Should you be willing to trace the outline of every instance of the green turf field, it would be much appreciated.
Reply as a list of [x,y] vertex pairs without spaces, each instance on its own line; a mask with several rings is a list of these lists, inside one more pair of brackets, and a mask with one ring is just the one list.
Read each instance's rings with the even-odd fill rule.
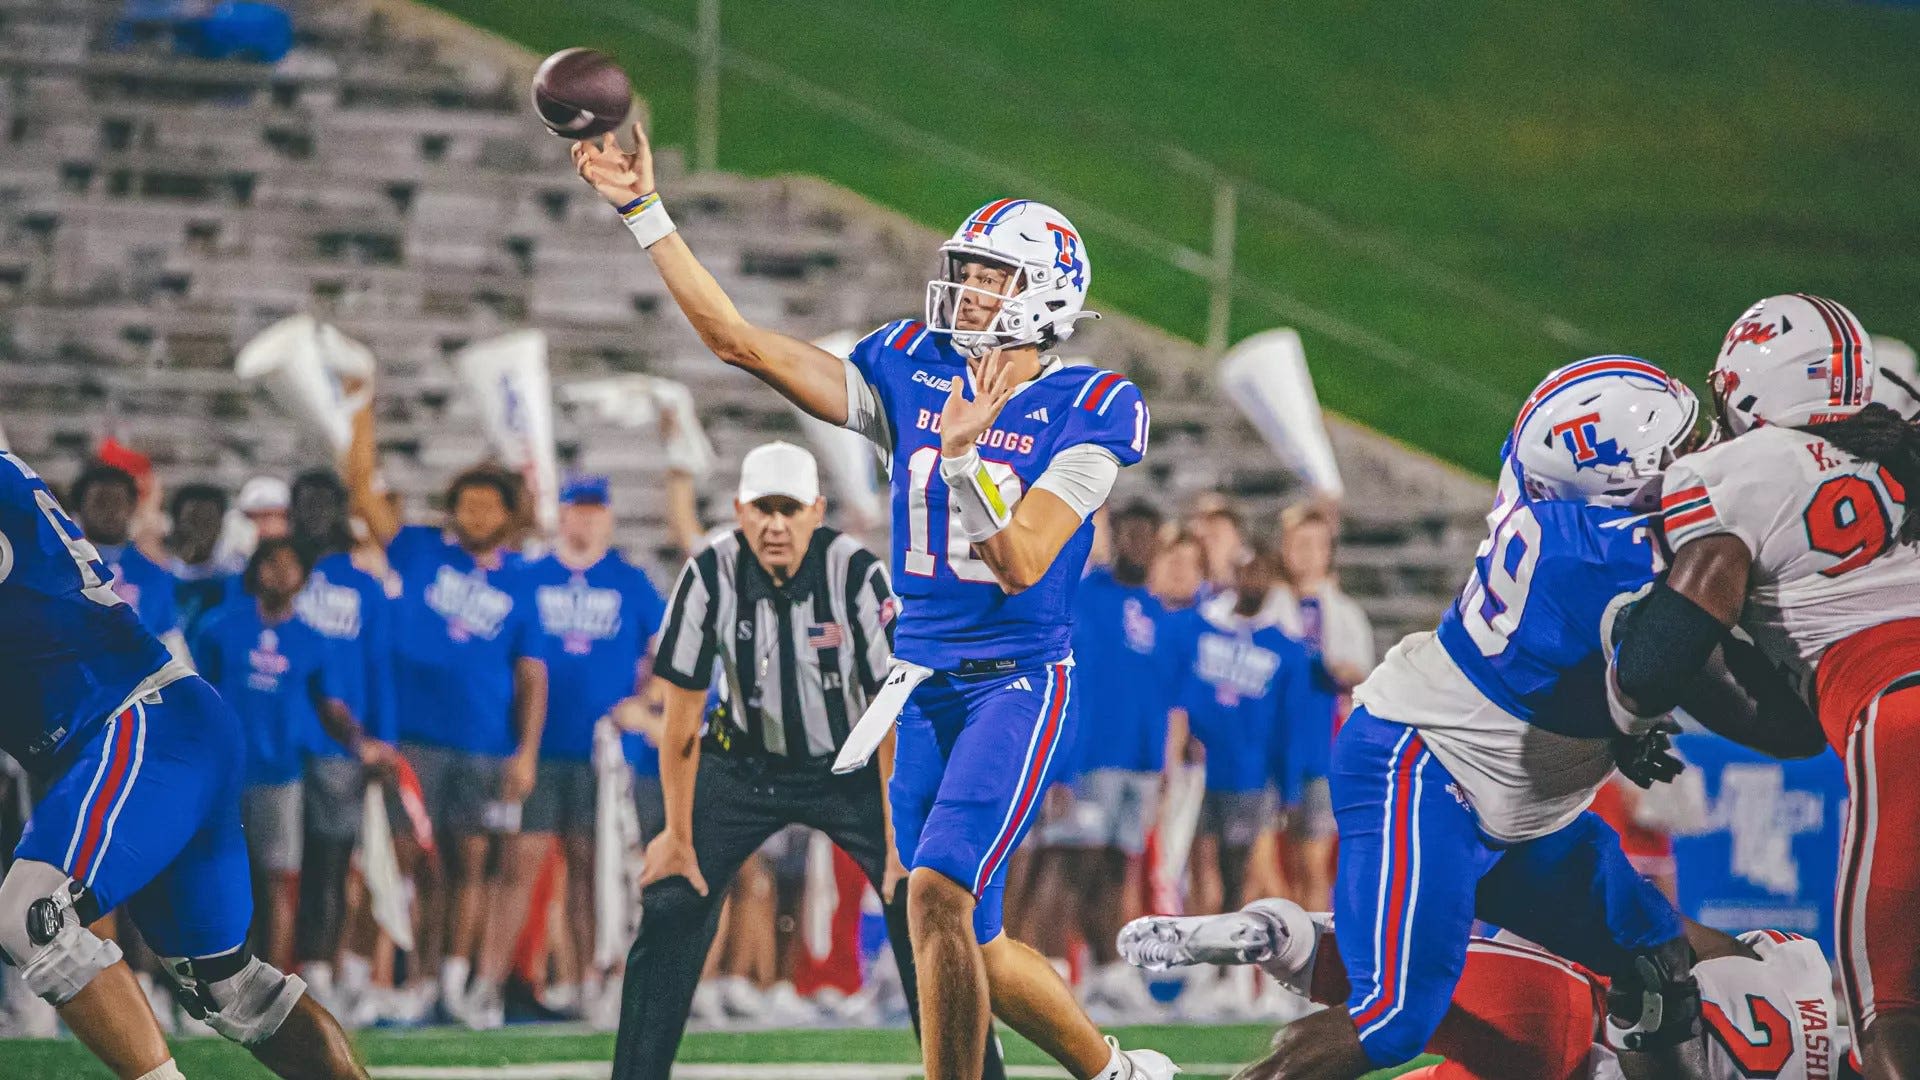
[[[605,1076],[613,1045],[612,1035],[557,1034],[550,1031],[510,1030],[484,1034],[450,1031],[362,1034],[358,1040],[377,1080],[575,1080]],[[820,1030],[741,1033],[696,1033],[688,1036],[679,1057],[680,1071],[701,1080],[906,1080],[919,1057],[910,1034],[902,1030]],[[1217,1027],[1183,1026],[1114,1029],[1124,1046],[1152,1046],[1170,1054],[1196,1080],[1231,1075],[1224,1067],[1208,1070],[1196,1066],[1228,1066],[1253,1060],[1263,1053],[1272,1029],[1261,1024]],[[12,1080],[111,1080],[73,1041],[0,1040],[0,1075]],[[177,1060],[191,1080],[250,1080],[271,1076],[236,1047],[212,1038],[178,1043]],[[1029,1045],[1008,1034],[1007,1058],[1021,1077],[1066,1076],[1037,1068],[1047,1060]]]
[[[1198,158],[1269,193],[1242,197],[1237,243],[1249,293],[1236,301],[1235,336],[1278,324],[1299,323],[1328,406],[1484,472],[1521,395],[1550,366],[1595,351],[1634,351],[1699,381],[1725,329],[1748,301],[1797,288],[1842,298],[1875,333],[1920,335],[1920,202],[1909,194],[1920,159],[1920,11],[1831,0],[1628,0],[1563,6],[1516,0],[1382,5],[1350,0],[1250,4],[1240,0],[982,0],[961,4],[863,0],[724,0],[723,32],[733,63],[723,81],[719,164],[732,171],[817,173],[943,228],[992,196],[1036,190],[1056,199],[1090,237],[1096,306],[1128,311],[1198,340],[1205,324],[1205,293],[1195,278],[1119,243],[1103,214],[1200,251],[1209,247],[1210,184],[1171,163]],[[693,64],[670,40],[693,26],[696,0],[434,0],[444,8],[539,50],[589,43],[616,53],[654,104],[661,141],[690,141]],[[931,133],[1045,185],[1036,189],[949,151],[904,147],[874,133],[892,123]],[[796,74],[868,111],[854,124],[774,86]]]

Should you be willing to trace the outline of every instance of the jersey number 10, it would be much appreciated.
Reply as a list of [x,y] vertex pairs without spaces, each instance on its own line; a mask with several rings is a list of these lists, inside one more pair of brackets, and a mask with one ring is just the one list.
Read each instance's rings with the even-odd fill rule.
[[[935,577],[937,562],[931,548],[933,528],[929,491],[941,454],[939,446],[927,446],[915,450],[908,458],[907,514],[908,544],[903,563],[906,573],[924,577]],[[943,509],[947,563],[954,575],[961,580],[978,583],[995,583],[997,579],[984,562],[972,556],[970,544],[961,530],[956,516]],[[1010,466],[1002,462],[984,461],[985,465],[1009,506],[1015,505],[1023,492],[1023,483]]]

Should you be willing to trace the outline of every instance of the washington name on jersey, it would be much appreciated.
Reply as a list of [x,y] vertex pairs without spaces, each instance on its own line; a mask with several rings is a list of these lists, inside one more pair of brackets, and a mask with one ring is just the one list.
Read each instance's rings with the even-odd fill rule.
[[1355,692],[1355,701],[1376,717],[1422,729],[1427,745],[1456,778],[1486,833],[1514,843],[1551,833],[1582,813],[1613,769],[1612,726],[1605,700],[1606,624],[1627,599],[1647,588],[1660,567],[1651,517],[1625,509],[1564,500],[1533,500],[1524,496],[1509,462],[1467,585],[1434,632],[1411,635],[1393,648],[1376,671]]
[[[967,661],[1052,662],[1070,654],[1073,597],[1093,542],[1092,519],[1085,519],[1037,583],[1012,595],[1002,589],[988,566],[973,555],[956,515],[949,515],[949,488],[937,475],[941,454],[939,422],[954,379],[967,379],[967,361],[946,340],[915,320],[904,320],[879,328],[855,346],[848,359],[849,427],[864,434],[889,455],[891,464],[893,583],[902,602],[894,655],[939,671],[957,670]],[[1020,387],[976,445],[1009,508],[1039,481],[1061,453],[1083,447],[1124,467],[1141,461],[1148,441],[1149,415],[1137,387],[1119,373],[1048,360],[1038,377]]]
[[1663,478],[1662,523],[1666,543],[1674,552],[1693,540],[1719,534],[1738,536],[1752,555],[1748,596],[1741,624],[1763,650],[1807,687],[1826,649],[1855,633],[1896,619],[1920,617],[1920,550],[1898,543],[1905,489],[1880,465],[1852,457],[1818,436],[1789,428],[1762,426],[1674,463]]

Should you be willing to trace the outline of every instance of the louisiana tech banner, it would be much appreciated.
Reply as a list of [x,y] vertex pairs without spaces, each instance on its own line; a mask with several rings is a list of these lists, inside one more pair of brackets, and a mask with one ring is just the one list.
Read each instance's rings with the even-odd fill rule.
[[1816,940],[1832,953],[1834,896],[1840,839],[1845,819],[1846,792],[1842,764],[1828,751],[1806,760],[1780,762],[1711,735],[1688,734],[1674,740],[1689,769],[1675,782],[1693,789],[1695,812],[1673,830],[1681,910],[1701,923],[1731,932],[1764,928],[1795,932]]

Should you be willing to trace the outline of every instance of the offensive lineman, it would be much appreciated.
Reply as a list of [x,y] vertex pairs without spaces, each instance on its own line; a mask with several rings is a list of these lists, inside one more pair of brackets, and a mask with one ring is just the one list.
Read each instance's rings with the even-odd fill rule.
[[112,574],[36,473],[10,453],[0,452],[0,696],[10,704],[0,715],[0,747],[47,783],[0,890],[0,953],[102,1062],[123,1080],[176,1080],[181,1076],[141,991],[114,943],[95,936],[87,925],[123,903],[179,988],[188,1009],[282,1077],[365,1078],[337,1021],[304,994],[304,983],[249,954],[245,942],[253,910],[239,802],[246,740],[237,717],[209,686],[169,652],[111,589]]
[[1673,691],[1737,625],[1815,701],[1825,738],[1846,765],[1850,796],[1837,896],[1837,952],[1861,1070],[1871,1080],[1920,1076],[1920,929],[1913,918],[1920,877],[1911,842],[1920,828],[1920,801],[1904,788],[1920,766],[1920,554],[1911,545],[1920,542],[1920,429],[1871,399],[1875,368],[1872,342],[1854,315],[1836,302],[1804,293],[1767,297],[1742,314],[1726,335],[1710,380],[1727,441],[1677,462],[1663,480],[1664,537],[1675,553],[1670,574],[1636,609],[1611,667],[1616,722],[1631,727],[1672,700]]
[[1002,198],[979,209],[941,249],[943,273],[928,285],[926,319],[891,322],[862,340],[847,360],[746,321],[676,232],[654,188],[651,154],[639,124],[629,154],[611,136],[572,148],[578,172],[620,211],[703,342],[723,361],[751,372],[816,417],[860,431],[892,456],[894,581],[903,602],[890,687],[917,684],[900,715],[896,767],[890,789],[897,843],[909,875],[909,919],[920,976],[924,1061],[928,1080],[972,1080],[980,1075],[990,1009],[1081,1078],[1166,1080],[1176,1069],[1154,1051],[1123,1051],[1094,1027],[1045,958],[1001,932],[1005,862],[1033,822],[1059,746],[1070,745],[1077,717],[1070,650],[1072,597],[1092,543],[1091,513],[1105,501],[1120,467],[1138,462],[1146,449],[1149,413],[1137,389],[1118,373],[1066,366],[1041,352],[1068,335],[1081,318],[1090,271],[1077,233],[1059,212],[1033,201]]
[[[1520,940],[1475,935],[1445,1016],[1424,1050],[1447,1060],[1406,1075],[1405,1080],[1619,1080],[1623,1076],[1615,1050],[1606,1044],[1606,982],[1592,972]],[[1693,951],[1706,1031],[1704,1046],[1708,1080],[1823,1080],[1850,1075],[1845,1065],[1849,1031],[1837,1023],[1832,972],[1817,941],[1768,929],[1733,936],[1688,920],[1684,928]],[[1123,928],[1119,949],[1129,962],[1153,971],[1196,964],[1258,964],[1292,993],[1328,1005],[1345,1001],[1348,990],[1330,913],[1309,913],[1285,899],[1269,897],[1230,914],[1192,917],[1147,916]]]

